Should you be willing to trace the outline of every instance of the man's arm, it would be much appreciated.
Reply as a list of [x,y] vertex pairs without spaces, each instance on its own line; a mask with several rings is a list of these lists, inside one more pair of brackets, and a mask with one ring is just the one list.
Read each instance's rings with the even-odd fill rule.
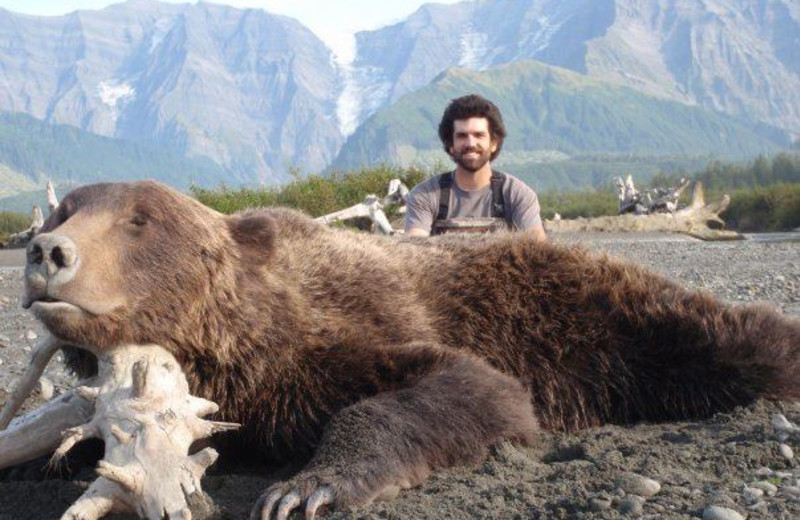
[[540,207],[537,194],[529,187],[519,180],[517,185],[513,187],[511,194],[511,209],[514,223],[518,230],[532,234],[539,241],[547,241],[547,236],[543,226],[540,214]]
[[430,231],[419,228],[412,228],[405,231],[406,236],[416,236],[425,237],[430,236]]
[[541,219],[538,219],[538,225],[532,226],[526,230],[525,230],[533,235],[537,241],[547,241],[547,235],[543,227]]
[[404,231],[407,236],[429,236],[433,222],[434,216],[430,201],[432,194],[427,192],[425,183],[421,183],[412,189],[408,195],[406,201],[406,211],[404,219]]

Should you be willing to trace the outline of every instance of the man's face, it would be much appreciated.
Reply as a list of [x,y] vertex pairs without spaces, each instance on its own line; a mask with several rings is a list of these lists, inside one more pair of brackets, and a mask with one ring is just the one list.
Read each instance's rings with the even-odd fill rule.
[[475,117],[462,120],[454,120],[453,144],[448,151],[455,162],[465,170],[471,172],[477,171],[489,162],[492,154],[496,151],[497,145],[490,133],[488,119],[481,117]]

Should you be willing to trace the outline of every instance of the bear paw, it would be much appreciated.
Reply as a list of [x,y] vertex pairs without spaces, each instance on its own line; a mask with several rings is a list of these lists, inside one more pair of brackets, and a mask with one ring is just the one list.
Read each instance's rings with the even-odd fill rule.
[[313,520],[316,516],[317,511],[322,507],[333,504],[336,499],[333,489],[327,485],[319,486],[314,482],[302,481],[306,479],[295,479],[287,483],[283,482],[277,483],[269,487],[258,499],[251,514],[251,520],[287,520],[295,509],[305,503],[305,512],[304,516],[306,520]]

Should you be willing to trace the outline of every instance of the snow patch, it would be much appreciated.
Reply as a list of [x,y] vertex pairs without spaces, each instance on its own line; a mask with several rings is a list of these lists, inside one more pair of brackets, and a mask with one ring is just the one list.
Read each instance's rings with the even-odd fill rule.
[[98,86],[98,94],[102,102],[110,108],[115,109],[121,104],[128,102],[135,97],[135,89],[125,83],[118,83],[112,80],[101,82]]
[[486,33],[482,33],[470,28],[460,36],[459,40],[460,52],[460,57],[458,62],[458,66],[479,71],[487,68],[486,57],[489,50],[489,44],[488,46],[489,37]]
[[554,34],[559,30],[563,23],[552,23],[548,17],[543,15],[537,18],[538,30],[525,36],[521,42],[520,46],[525,49],[527,54],[533,56],[548,47]]
[[337,101],[337,116],[342,134],[347,137],[353,133],[361,122],[377,111],[388,99],[391,91],[392,83],[387,79],[383,69],[376,67],[355,67],[350,63],[340,63],[340,69],[343,79],[343,89]]

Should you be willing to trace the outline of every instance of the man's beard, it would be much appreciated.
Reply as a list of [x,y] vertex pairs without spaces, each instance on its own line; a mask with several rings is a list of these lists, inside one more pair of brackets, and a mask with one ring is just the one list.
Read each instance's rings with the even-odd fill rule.
[[[452,156],[453,160],[462,168],[466,171],[473,173],[479,170],[489,162],[491,158],[491,151],[487,150],[482,150],[475,148],[469,148],[461,151]],[[465,156],[472,152],[476,152],[477,155],[469,157]]]

